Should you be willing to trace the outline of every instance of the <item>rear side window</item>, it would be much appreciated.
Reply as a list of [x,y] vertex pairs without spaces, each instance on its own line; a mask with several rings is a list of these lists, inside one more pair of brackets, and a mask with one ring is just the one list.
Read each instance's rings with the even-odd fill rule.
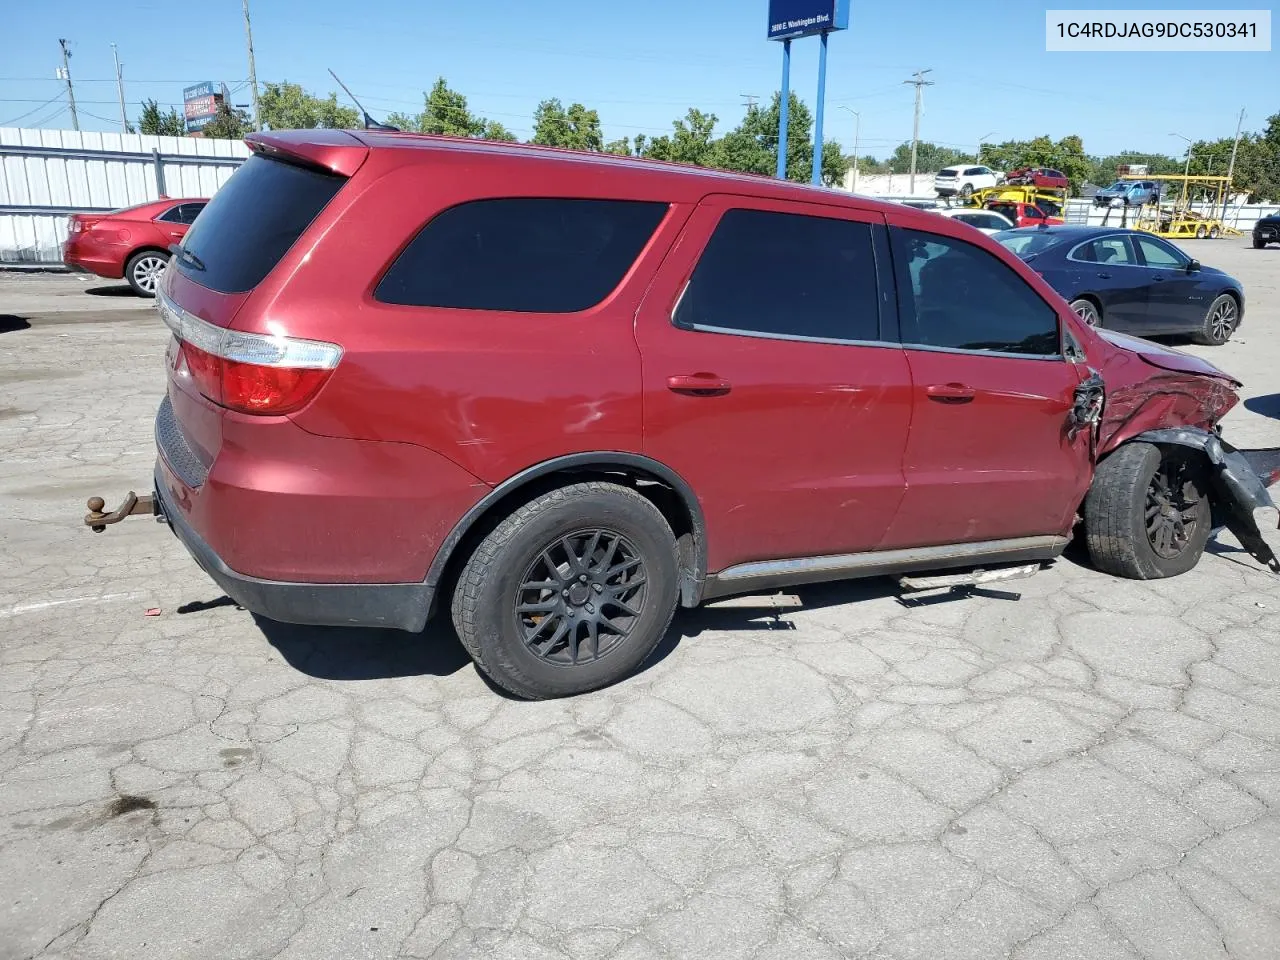
[[678,327],[799,339],[875,341],[879,339],[879,297],[870,224],[837,219],[745,209],[730,209],[723,214],[697,265],[672,319]]
[[902,320],[904,344],[979,352],[990,352],[1043,357],[1060,355],[1057,312],[1008,266],[981,248],[959,239],[911,230],[895,230],[895,260],[899,267],[899,294],[906,294]]
[[470,201],[443,211],[423,227],[389,269],[376,288],[375,298],[385,303],[429,307],[538,313],[573,313],[595,306],[614,290],[635,261],[669,207],[663,202],[561,198],[505,198]]
[[179,270],[199,284],[223,293],[247,292],[261,282],[346,182],[346,178],[256,155],[248,159],[206,205],[189,229],[181,246],[196,259],[174,257]]

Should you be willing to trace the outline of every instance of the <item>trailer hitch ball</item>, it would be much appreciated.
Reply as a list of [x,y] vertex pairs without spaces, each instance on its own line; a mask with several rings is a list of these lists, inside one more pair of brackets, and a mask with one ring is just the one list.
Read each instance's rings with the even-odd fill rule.
[[104,516],[105,500],[101,497],[95,496],[89,498],[86,505],[89,511],[89,515],[86,519],[86,522],[90,527],[93,532],[101,532],[105,529],[105,525],[95,524],[92,521],[100,519]]

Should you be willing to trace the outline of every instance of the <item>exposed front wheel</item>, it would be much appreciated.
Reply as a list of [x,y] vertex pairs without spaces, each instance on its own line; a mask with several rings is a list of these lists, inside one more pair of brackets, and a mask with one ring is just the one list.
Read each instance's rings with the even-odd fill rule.
[[1074,301],[1070,304],[1072,310],[1089,326],[1101,327],[1101,315],[1099,309],[1091,300],[1081,298]]
[[1217,346],[1226,343],[1231,337],[1239,322],[1239,310],[1236,300],[1227,293],[1216,298],[1209,307],[1202,325],[1194,338],[1200,343]]
[[129,284],[138,295],[145,297],[154,297],[168,263],[168,255],[153,251],[141,251],[130,258],[126,266],[125,276]]
[[502,688],[524,698],[541,699],[584,693],[613,683],[632,673],[649,656],[669,626],[676,606],[678,573],[675,538],[665,518],[653,503],[635,490],[611,483],[585,482],[550,491],[515,511],[478,544],[462,572],[453,595],[452,615],[459,637],[481,670]]
[[1166,453],[1153,444],[1134,442],[1122,446],[1099,464],[1085,502],[1085,531],[1090,556],[1096,568],[1116,576],[1144,580],[1177,576],[1193,568],[1202,554],[1211,529],[1211,511],[1201,464],[1190,451],[1174,450]]
[[967,199],[973,194],[973,185],[966,183],[960,189],[959,193],[960,197]]

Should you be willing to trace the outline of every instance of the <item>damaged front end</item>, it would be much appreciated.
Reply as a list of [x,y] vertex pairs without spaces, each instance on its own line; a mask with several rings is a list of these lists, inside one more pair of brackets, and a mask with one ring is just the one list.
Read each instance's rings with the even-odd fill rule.
[[1172,445],[1190,448],[1203,453],[1210,467],[1211,498],[1216,512],[1215,521],[1230,530],[1253,557],[1273,572],[1280,573],[1280,511],[1267,489],[1280,481],[1280,448],[1238,450],[1221,438],[1216,431],[1195,427],[1173,427],[1144,431],[1131,439],[1158,445]]

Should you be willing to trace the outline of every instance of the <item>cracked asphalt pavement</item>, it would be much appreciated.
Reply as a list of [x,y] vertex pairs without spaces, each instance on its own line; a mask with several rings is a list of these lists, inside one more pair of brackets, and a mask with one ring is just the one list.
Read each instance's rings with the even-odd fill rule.
[[[1038,576],[987,594],[905,606],[885,579],[807,589],[797,609],[725,606],[681,613],[655,659],[639,675],[600,693],[554,702],[516,703],[486,686],[443,623],[421,635],[279,626],[231,606],[163,527],[137,518],[96,537],[80,524],[86,497],[148,489],[165,333],[149,309],[81,278],[0,275],[0,856],[0,958],[570,958],[981,960],[1276,960],[1280,950],[1280,586],[1223,535],[1193,573],[1166,582],[1126,582],[1093,572],[1076,552]],[[1280,250],[1253,251],[1235,240],[1186,244],[1195,257],[1240,275],[1250,299],[1244,330],[1224,349],[1194,348],[1247,381],[1245,403],[1227,418],[1227,437],[1242,446],[1280,445]]]

